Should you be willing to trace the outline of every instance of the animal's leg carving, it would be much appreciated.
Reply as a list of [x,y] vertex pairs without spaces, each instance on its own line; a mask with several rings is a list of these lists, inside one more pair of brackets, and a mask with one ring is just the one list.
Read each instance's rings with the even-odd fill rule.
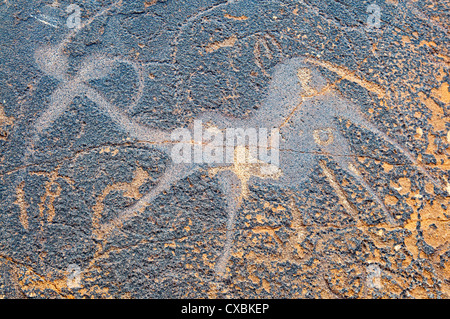
[[[78,82],[74,81],[69,81],[60,85],[50,97],[50,104],[48,108],[36,121],[33,128],[31,138],[26,143],[25,148],[25,152],[23,160],[24,164],[27,164],[29,158],[33,156],[34,152],[33,146],[34,147],[39,138],[39,134],[49,127],[53,122],[61,116],[64,111],[72,102],[75,97],[80,94],[80,89],[78,86]],[[19,181],[23,180],[23,171],[19,177]]]
[[386,133],[379,129],[367,119],[365,115],[360,110],[358,106],[340,97],[334,103],[335,109],[335,116],[344,118],[350,120],[354,124],[373,133],[397,149],[404,156],[423,174],[438,188],[445,190],[450,194],[450,186],[448,182],[445,183],[434,177],[433,177],[423,165],[417,161],[416,157],[408,150],[403,147]]
[[314,130],[314,138],[316,143],[320,145],[322,150],[330,155],[333,159],[342,168],[350,174],[362,185],[384,212],[389,222],[393,224],[396,224],[395,220],[376,191],[368,184],[362,175],[357,169],[355,164],[354,156],[351,152],[349,144],[338,130],[328,128],[323,129]]
[[227,264],[229,260],[234,240],[236,216],[239,208],[242,202],[242,186],[240,181],[234,173],[230,171],[221,171],[218,176],[219,182],[223,191],[226,196],[227,212],[226,235],[226,239],[222,253],[215,266],[215,272],[221,276],[225,274]]
[[79,82],[75,81],[72,81],[61,84],[50,97],[50,104],[46,111],[39,117],[35,124],[35,133],[41,133],[46,129],[58,118],[59,118],[66,109],[72,102],[75,97],[81,93],[81,89],[79,86]]

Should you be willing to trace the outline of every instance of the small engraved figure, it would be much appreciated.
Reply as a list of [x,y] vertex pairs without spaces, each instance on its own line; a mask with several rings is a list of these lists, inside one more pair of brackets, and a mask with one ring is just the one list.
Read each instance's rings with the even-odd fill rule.
[[381,9],[375,2],[372,4],[370,4],[367,8],[366,12],[370,14],[369,15],[367,19],[367,23],[369,30],[373,30],[374,28],[379,29],[381,26]]
[[66,12],[70,14],[66,21],[66,24],[69,29],[80,28],[81,24],[81,9],[78,5],[74,4],[70,4],[66,9]]

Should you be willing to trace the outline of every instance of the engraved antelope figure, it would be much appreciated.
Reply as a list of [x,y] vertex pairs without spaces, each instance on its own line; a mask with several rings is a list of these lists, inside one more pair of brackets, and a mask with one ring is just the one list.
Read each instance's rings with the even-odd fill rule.
[[[228,128],[245,128],[266,129],[272,133],[268,139],[270,143],[266,151],[275,152],[279,150],[279,163],[275,165],[264,160],[252,158],[248,150],[253,146],[244,141],[234,147],[234,155],[232,163],[171,163],[153,188],[141,198],[107,223],[93,225],[95,236],[99,239],[104,239],[116,229],[120,229],[125,222],[143,213],[145,209],[153,200],[179,181],[206,167],[212,176],[216,176],[226,197],[227,212],[226,235],[223,251],[216,264],[216,272],[221,275],[225,273],[233,244],[235,223],[238,211],[249,192],[248,188],[251,183],[261,181],[287,187],[299,187],[310,174],[319,154],[326,155],[360,183],[384,212],[387,220],[393,224],[397,223],[388,210],[379,195],[371,188],[357,169],[350,145],[339,130],[336,119],[341,118],[375,134],[389,143],[413,163],[420,172],[426,176],[438,187],[443,187],[441,182],[432,176],[414,157],[411,153],[386,134],[370,123],[356,105],[343,97],[321,74],[315,59],[306,57],[296,57],[279,64],[273,71],[267,95],[260,107],[248,117],[243,119],[226,116],[218,112],[205,112],[195,119],[206,123],[205,128],[214,132],[222,132]],[[37,63],[42,71],[62,82],[50,97],[50,105],[35,122],[33,142],[37,140],[40,133],[51,125],[70,104],[73,98],[78,95],[84,95],[97,104],[118,126],[132,137],[170,155],[174,145],[171,131],[152,128],[129,118],[126,113],[119,109],[88,84],[89,80],[101,78],[112,72],[114,64],[126,63],[132,66],[137,73],[142,84],[142,76],[139,66],[127,60],[99,55],[88,57],[81,65],[77,74],[71,78],[66,75],[67,59],[59,49],[47,48],[37,53]],[[211,150],[211,142],[203,140],[199,146],[204,150]],[[279,130],[280,137],[279,146],[276,140],[278,136],[274,129]],[[192,122],[186,129],[192,133],[193,127]],[[139,103],[139,95],[134,99],[133,104]],[[187,141],[193,145],[197,142]],[[29,146],[26,154],[30,153]]]

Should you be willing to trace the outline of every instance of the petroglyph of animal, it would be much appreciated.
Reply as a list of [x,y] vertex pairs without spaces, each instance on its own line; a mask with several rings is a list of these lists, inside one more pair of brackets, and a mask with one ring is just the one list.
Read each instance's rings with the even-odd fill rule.
[[[196,120],[202,120],[209,130],[213,126],[214,130],[223,131],[227,128],[279,129],[281,136],[279,162],[279,166],[257,159],[250,161],[248,150],[250,145],[244,143],[236,145],[233,163],[171,163],[161,177],[156,186],[135,203],[123,211],[109,222],[99,226],[94,230],[97,238],[104,239],[115,229],[120,229],[125,222],[143,213],[145,209],[156,197],[182,179],[205,167],[212,175],[217,177],[227,200],[227,210],[226,241],[221,255],[216,265],[216,272],[223,274],[231,252],[234,235],[234,227],[237,213],[248,192],[248,185],[256,181],[264,181],[286,187],[300,187],[318,161],[317,154],[326,154],[357,180],[364,187],[386,214],[386,219],[393,224],[396,223],[379,196],[367,183],[361,173],[357,170],[350,146],[339,130],[336,122],[336,118],[344,118],[364,129],[371,131],[392,145],[413,163],[419,171],[428,177],[436,186],[441,187],[441,183],[427,172],[415,159],[411,153],[403,148],[399,144],[368,121],[356,105],[345,99],[324,79],[312,58],[298,57],[289,60],[277,66],[273,74],[268,94],[261,107],[249,117],[242,119],[227,117],[216,112],[205,112]],[[139,67],[127,60],[102,56],[94,56],[86,59],[75,76],[71,78],[64,73],[67,63],[65,56],[49,48],[37,52],[37,63],[43,71],[62,82],[51,96],[49,106],[37,120],[34,127],[36,134],[33,140],[37,141],[38,135],[52,124],[70,104],[75,96],[84,95],[94,102],[133,138],[149,144],[170,156],[174,144],[170,131],[155,129],[134,121],[89,85],[88,81],[106,76],[117,62],[131,64],[139,75]],[[272,134],[269,138],[268,150],[274,145]],[[208,142],[203,141],[202,148],[209,148]],[[321,163],[323,170],[328,169]],[[187,128],[192,131],[192,124]],[[133,102],[138,102],[139,96]]]
[[[394,225],[396,222],[377,193],[371,188],[358,170],[349,144],[340,131],[335,119],[343,118],[364,129],[370,131],[393,146],[415,165],[417,169],[439,187],[443,187],[442,183],[428,172],[415,158],[411,153],[386,134],[369,122],[357,106],[346,99],[321,74],[318,66],[328,67],[317,60],[305,57],[296,57],[288,60],[278,65],[273,72],[267,95],[260,108],[247,118],[242,119],[225,116],[217,112],[207,112],[200,115],[196,120],[202,120],[206,129],[223,131],[227,128],[279,129],[281,139],[279,145],[279,164],[275,166],[268,162],[258,158],[251,161],[248,151],[251,145],[244,143],[235,145],[233,163],[171,163],[159,179],[157,184],[148,193],[108,222],[101,225],[95,225],[94,234],[100,239],[105,239],[115,230],[119,229],[129,220],[143,213],[145,209],[153,200],[179,181],[196,172],[205,168],[218,179],[226,198],[227,209],[226,238],[223,251],[216,264],[216,273],[223,274],[230,256],[234,237],[235,222],[238,211],[249,191],[249,185],[256,182],[265,182],[285,187],[300,187],[317,163],[319,154],[325,154],[361,184],[385,213],[386,219]],[[139,65],[126,59],[101,55],[87,57],[81,64],[77,74],[71,77],[67,73],[67,59],[62,49],[68,37],[57,48],[47,47],[36,51],[36,62],[42,71],[60,81],[59,85],[50,97],[50,104],[34,123],[34,136],[27,146],[24,161],[32,154],[31,146],[39,140],[39,135],[55,121],[78,95],[84,95],[95,103],[124,131],[137,140],[151,145],[170,156],[174,143],[171,138],[171,131],[153,128],[135,121],[88,84],[90,80],[104,77],[113,71],[113,67],[120,62],[132,66],[140,78],[138,93],[131,103],[130,108],[138,104],[143,84],[142,75]],[[275,136],[271,134],[268,151],[274,151]],[[211,146],[204,140],[201,146],[206,149]],[[319,163],[326,173],[328,169],[323,161]],[[192,132],[193,128],[192,124],[186,128]]]

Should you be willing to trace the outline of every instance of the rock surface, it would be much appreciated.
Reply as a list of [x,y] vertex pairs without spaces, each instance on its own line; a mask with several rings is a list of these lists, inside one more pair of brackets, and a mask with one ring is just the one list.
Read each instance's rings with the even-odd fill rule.
[[[450,73],[450,5],[449,1],[366,0],[220,0],[78,1],[4,0],[0,5],[0,229],[0,297],[7,298],[450,298]],[[175,164],[170,151],[170,133],[179,128],[191,129],[198,118],[216,128],[280,128],[280,164],[237,162],[229,165]]]

